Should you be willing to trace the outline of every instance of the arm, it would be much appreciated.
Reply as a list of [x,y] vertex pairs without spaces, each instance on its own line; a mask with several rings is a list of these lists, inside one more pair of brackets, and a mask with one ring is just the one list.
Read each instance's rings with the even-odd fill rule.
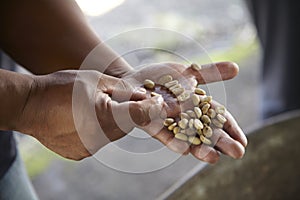
[[[44,0],[38,1],[32,0],[20,1],[14,0],[8,1],[0,0],[0,22],[1,26],[0,39],[0,46],[5,51],[16,61],[35,74],[45,74],[64,69],[78,69],[85,58],[91,50],[101,43],[101,41],[88,24],[83,14],[74,0]],[[132,69],[122,58],[118,59],[112,63],[106,70],[101,68],[105,62],[104,58],[117,55],[110,49],[104,45],[103,50],[99,52],[98,59],[94,59],[91,67],[107,74],[119,77],[123,74]]]

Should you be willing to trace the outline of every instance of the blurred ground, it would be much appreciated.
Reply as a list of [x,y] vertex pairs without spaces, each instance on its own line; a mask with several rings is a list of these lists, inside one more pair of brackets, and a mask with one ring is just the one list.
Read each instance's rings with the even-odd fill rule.
[[[240,74],[236,79],[225,82],[226,100],[228,108],[239,122],[242,128],[246,129],[258,121],[259,89],[259,57],[258,46],[255,40],[255,33],[243,1],[239,0],[224,1],[220,0],[199,0],[177,1],[166,0],[162,1],[156,0],[149,1],[145,0],[128,0],[108,13],[95,17],[88,17],[89,21],[99,35],[105,40],[118,33],[144,27],[158,27],[171,29],[190,36],[202,44],[207,51],[212,61],[229,60],[239,63],[240,67]],[[146,199],[154,199],[195,167],[204,164],[189,156],[182,157],[170,166],[155,172],[140,174],[129,174],[114,170],[105,166],[92,157],[80,162],[72,162],[61,159],[43,148],[31,138],[25,137],[20,142],[21,151],[36,190],[42,200],[62,199],[66,200],[97,199]],[[138,54],[136,59],[129,60],[133,66],[149,61],[165,61],[171,58],[167,55],[151,54]],[[198,54],[198,52],[189,51],[189,47],[181,47],[201,64],[207,61],[207,56]],[[126,149],[140,148],[134,141],[125,139],[118,144]],[[155,43],[161,42],[164,47],[172,46],[173,41],[162,37],[157,37]],[[153,140],[147,140],[147,145],[141,144],[150,148],[159,147],[159,143]],[[126,41],[129,46],[130,41]],[[126,162],[126,159],[121,161]]]

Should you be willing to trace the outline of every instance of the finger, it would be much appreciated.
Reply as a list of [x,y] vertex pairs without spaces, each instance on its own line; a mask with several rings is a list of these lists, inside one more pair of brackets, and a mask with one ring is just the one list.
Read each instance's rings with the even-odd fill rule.
[[111,101],[111,114],[113,117],[114,121],[119,129],[126,133],[130,132],[134,127],[142,127],[147,125],[151,123],[151,121],[156,120],[154,119],[160,118],[160,114],[163,109],[163,101],[162,97],[158,96],[152,98],[143,100],[144,101],[130,101],[119,103],[115,101]]
[[246,147],[248,143],[246,135],[244,133],[240,127],[237,123],[233,116],[227,111],[226,111],[224,115],[227,120],[227,121],[224,125],[223,129],[234,139],[238,141],[245,147]]
[[185,70],[184,75],[191,75],[195,76],[199,84],[204,84],[214,82],[231,79],[235,77],[238,73],[239,69],[237,64],[232,62],[218,62],[220,63],[215,63],[202,65],[200,70],[199,71],[195,70],[191,67],[189,67]]
[[191,154],[195,156],[196,158],[205,162],[211,163],[212,164],[216,163],[219,159],[220,158],[220,154],[217,150],[212,147],[207,145],[201,144],[202,145],[195,146],[191,146]]
[[[228,133],[227,134],[235,140],[236,140],[241,143],[244,147],[246,147],[248,142],[245,134],[240,127],[237,122],[231,114],[231,113],[226,110],[224,114],[224,115],[227,120],[223,127],[224,131]],[[215,108],[219,106],[221,106],[218,102],[214,101],[213,100],[211,104],[213,108]]]
[[163,128],[159,133],[154,135],[154,138],[158,140],[163,144],[169,148],[171,150],[177,153],[184,154],[182,155],[186,155],[188,154],[190,149],[190,145],[186,142],[179,140],[173,137],[175,136],[169,132],[166,128]]
[[215,144],[215,148],[224,154],[236,159],[241,158],[242,158],[245,152],[245,150],[244,146],[241,145],[241,143],[233,139],[225,132],[221,129],[216,129],[215,128],[214,133],[211,139],[213,140]]
[[112,98],[110,99],[120,102],[122,102],[130,100],[136,100],[136,101],[145,99],[147,98],[145,89],[140,87],[137,83],[133,82],[126,81],[126,80],[113,77],[105,75],[102,75],[99,80],[98,84],[98,88],[103,92],[107,94]]

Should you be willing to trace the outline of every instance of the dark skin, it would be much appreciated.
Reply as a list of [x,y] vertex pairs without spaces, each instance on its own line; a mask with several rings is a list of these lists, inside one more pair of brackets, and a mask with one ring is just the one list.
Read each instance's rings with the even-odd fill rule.
[[[171,63],[150,65],[140,71],[136,71],[120,57],[106,67],[108,58],[118,57],[110,48],[104,45],[97,58],[86,71],[77,70],[89,52],[101,42],[97,35],[91,30],[82,13],[74,1],[68,0],[48,0],[36,1],[32,0],[20,1],[6,1],[0,0],[0,21],[2,28],[0,34],[0,46],[9,55],[35,75],[23,75],[8,71],[0,70],[0,96],[6,96],[0,100],[0,130],[16,130],[34,137],[51,150],[67,158],[78,160],[89,156],[111,141],[119,139],[131,131],[135,126],[144,130],[173,150],[184,154],[191,153],[198,159],[213,163],[217,161],[221,152],[234,158],[239,158],[243,156],[247,141],[243,133],[230,113],[226,113],[228,121],[216,140],[216,147],[190,147],[186,144],[173,138],[171,134],[160,128],[163,116],[159,111],[169,105],[159,99],[147,97],[144,91],[138,89],[141,85],[137,84],[147,78],[159,79],[162,71],[177,76],[186,77],[180,81],[190,88],[195,86],[196,80],[200,83],[218,81],[230,79],[237,75],[238,69],[236,65],[227,62],[209,66],[200,73],[196,73],[183,65]],[[78,88],[79,96],[74,101],[74,85]],[[94,119],[92,111],[95,107],[96,114]],[[57,71],[66,69],[74,69],[70,71]],[[116,116],[114,112],[123,113]],[[100,123],[102,130],[98,129]],[[218,69],[217,76],[215,69]],[[96,87],[91,86],[96,83]]]

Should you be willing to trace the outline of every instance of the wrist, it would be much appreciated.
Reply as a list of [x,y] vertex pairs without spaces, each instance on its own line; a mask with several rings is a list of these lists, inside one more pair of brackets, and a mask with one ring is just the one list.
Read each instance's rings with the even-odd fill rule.
[[0,81],[1,79],[0,86],[1,89],[0,94],[1,98],[0,111],[0,130],[17,130],[21,115],[25,106],[34,84],[34,76],[21,74],[4,70],[0,70]]
[[18,110],[17,114],[15,115],[14,124],[13,130],[14,130],[27,134],[27,127],[31,125],[30,119],[28,114],[25,115],[25,111],[27,110],[28,106],[29,103],[36,92],[37,84],[37,77],[39,76],[31,75],[27,78],[29,78],[26,84],[27,84],[26,89],[24,92],[24,97],[23,95],[22,100],[20,108]]

